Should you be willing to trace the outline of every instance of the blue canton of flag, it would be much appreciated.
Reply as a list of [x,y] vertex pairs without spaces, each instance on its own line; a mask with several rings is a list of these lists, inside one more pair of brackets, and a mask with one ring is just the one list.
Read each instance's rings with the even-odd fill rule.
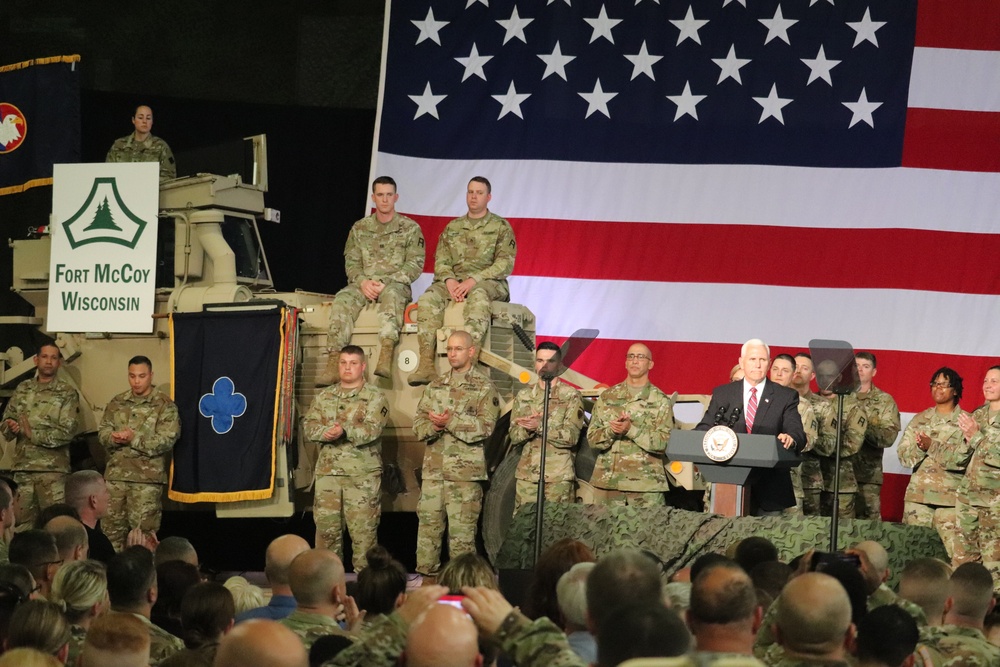
[[872,167],[900,165],[916,19],[914,0],[797,0],[715,0],[694,2],[551,0],[547,4],[496,0],[468,0],[467,6],[457,2],[405,2],[392,5],[379,145],[400,154],[442,158],[545,159],[612,162],[713,163]]

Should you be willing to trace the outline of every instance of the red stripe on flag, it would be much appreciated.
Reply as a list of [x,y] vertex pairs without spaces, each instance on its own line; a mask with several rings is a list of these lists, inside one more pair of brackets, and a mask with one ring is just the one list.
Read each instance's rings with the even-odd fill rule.
[[1000,172],[1000,113],[987,112],[910,108],[907,113],[902,160],[903,167],[985,172]]
[[917,47],[947,48],[977,50],[1000,50],[1000,4],[995,0],[919,0],[918,7],[915,41]]
[[[875,384],[893,396],[902,412],[918,412],[932,406],[929,384],[932,374],[943,365],[954,368],[963,378],[964,394],[960,405],[970,412],[983,403],[981,383],[987,369],[1000,361],[993,358],[865,349],[876,354],[878,362]],[[724,343],[693,343],[666,341],[641,341],[649,347],[654,356],[654,366],[650,373],[650,381],[665,392],[710,394],[714,387],[728,382],[729,374],[740,354],[740,345]],[[572,366],[574,370],[605,384],[613,385],[625,380],[625,356],[632,341],[598,338]],[[800,348],[771,347],[772,358],[781,353],[794,354],[808,350],[806,340]],[[537,341],[552,340],[559,343],[566,339],[549,337],[540,334]]]
[[[965,272],[944,282],[918,258],[936,257],[945,247],[967,266],[989,266],[1000,254],[999,235],[918,230],[872,229],[839,230],[769,226],[635,223],[534,219],[511,219],[521,253],[515,264],[515,274],[547,277],[693,283],[749,283],[784,286],[897,289],[960,292],[974,294],[1000,294],[1000,273]],[[433,273],[433,259],[438,237],[449,219],[413,215],[423,229],[428,248],[425,271]],[[788,263],[802,249],[808,249],[811,269],[789,272]],[[719,252],[710,239],[744,248],[758,248],[757,252]]]
[[905,490],[910,478],[910,475],[886,473],[883,476],[883,484],[881,492],[881,513],[883,521],[901,522],[903,514]]

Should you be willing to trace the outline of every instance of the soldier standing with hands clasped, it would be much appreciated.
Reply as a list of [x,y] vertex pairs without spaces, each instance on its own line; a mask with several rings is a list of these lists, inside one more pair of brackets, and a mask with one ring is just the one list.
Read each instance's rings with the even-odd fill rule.
[[146,356],[136,356],[129,360],[128,373],[130,389],[112,398],[105,409],[98,436],[108,455],[105,477],[109,495],[108,510],[101,524],[105,533],[117,551],[123,549],[130,531],[141,530],[145,538],[153,538],[161,523],[163,486],[168,482],[167,469],[168,456],[180,435],[180,419],[176,404],[164,394],[154,389],[152,363]]
[[60,349],[51,340],[42,344],[34,357],[36,376],[19,384],[6,406],[0,428],[0,432],[7,438],[15,438],[13,471],[21,499],[20,524],[31,526],[40,509],[62,501],[64,496],[63,480],[70,471],[69,445],[77,429],[79,406],[79,399],[76,389],[57,377],[61,361]]
[[[510,440],[513,446],[524,445],[516,472],[515,512],[522,504],[536,502],[541,462],[542,416],[545,385],[543,374],[557,372],[561,359],[561,351],[555,343],[543,342],[536,349],[535,370],[539,377],[533,387],[523,389],[515,396],[511,414]],[[580,391],[556,379],[552,379],[549,400],[548,433],[545,466],[545,499],[550,502],[572,503],[575,499],[575,477],[574,456],[583,422],[583,407]]]
[[439,571],[442,539],[447,524],[450,556],[454,557],[463,553],[475,553],[475,535],[483,497],[482,481],[487,479],[484,446],[493,431],[500,412],[499,396],[492,382],[473,365],[476,349],[470,334],[459,330],[448,337],[447,348],[450,370],[432,381],[419,401],[413,424],[414,435],[426,443],[422,469],[421,495],[418,503],[417,572],[431,576]]
[[629,347],[626,357],[627,380],[602,392],[595,406],[588,435],[591,446],[598,452],[591,480],[593,486],[605,491],[603,503],[610,505],[665,506],[664,492],[669,490],[663,456],[674,424],[672,399],[650,383],[648,375],[654,364],[651,351],[645,344],[635,343]]
[[303,429],[306,438],[319,446],[319,452],[315,472],[314,518],[316,525],[316,547],[329,549],[342,558],[342,536],[345,522],[353,541],[353,562],[355,573],[367,566],[365,553],[376,544],[381,510],[381,437],[388,415],[388,406],[382,391],[365,381],[366,361],[364,351],[358,346],[348,345],[339,353],[339,383],[319,392],[304,419]]

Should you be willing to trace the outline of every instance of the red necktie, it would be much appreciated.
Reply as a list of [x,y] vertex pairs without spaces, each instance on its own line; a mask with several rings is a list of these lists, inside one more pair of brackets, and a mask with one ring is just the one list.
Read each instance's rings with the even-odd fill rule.
[[750,391],[750,395],[747,406],[745,420],[747,433],[751,433],[758,405],[756,393],[757,392],[756,387],[751,387]]

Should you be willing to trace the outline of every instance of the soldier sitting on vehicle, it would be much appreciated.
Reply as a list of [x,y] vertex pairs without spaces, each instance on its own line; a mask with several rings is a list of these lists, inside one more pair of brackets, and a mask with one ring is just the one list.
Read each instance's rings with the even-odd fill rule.
[[510,294],[506,278],[512,273],[516,253],[516,243],[512,228],[506,220],[489,211],[487,206],[491,198],[491,184],[485,177],[475,176],[469,181],[466,195],[468,212],[447,225],[439,238],[435,256],[435,280],[419,299],[417,313],[419,356],[419,366],[407,381],[412,386],[426,385],[436,377],[436,332],[443,324],[444,311],[450,301],[465,302],[464,321],[477,352],[475,363],[489,327],[492,301],[509,301]]
[[334,385],[339,379],[339,351],[350,343],[355,319],[367,303],[375,303],[378,311],[380,346],[375,376],[390,378],[392,356],[403,322],[404,311],[411,298],[411,284],[421,274],[425,259],[425,245],[421,229],[413,220],[396,212],[395,204],[398,199],[395,180],[388,176],[380,176],[373,181],[371,198],[376,208],[374,213],[355,222],[348,236],[344,252],[348,286],[338,292],[332,303],[327,337],[328,359],[326,369],[317,382],[318,386]]

